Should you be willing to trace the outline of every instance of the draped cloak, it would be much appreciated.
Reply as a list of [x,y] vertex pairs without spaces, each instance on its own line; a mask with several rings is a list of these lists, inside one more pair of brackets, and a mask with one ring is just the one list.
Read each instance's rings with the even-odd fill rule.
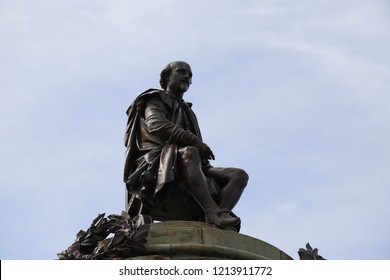
[[[180,180],[180,175],[177,171],[176,161],[178,148],[188,146],[195,145],[201,141],[202,139],[197,119],[191,108],[191,104],[170,96],[162,90],[153,89],[149,89],[138,96],[126,111],[128,118],[124,140],[126,148],[126,152],[124,172],[124,181],[126,184],[128,195],[136,196],[152,205],[156,196],[163,190],[166,185],[173,183],[183,184]],[[159,113],[155,119],[152,113],[145,118],[145,111],[151,111]],[[202,163],[204,170],[212,166],[205,159]],[[210,184],[211,192],[216,192],[216,187]]]

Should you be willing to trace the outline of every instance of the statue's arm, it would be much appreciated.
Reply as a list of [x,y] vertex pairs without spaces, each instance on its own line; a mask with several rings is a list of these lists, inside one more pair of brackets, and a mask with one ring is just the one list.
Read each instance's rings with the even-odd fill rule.
[[167,109],[161,99],[157,97],[149,99],[145,107],[145,123],[149,133],[158,139],[163,143],[175,143],[181,146],[187,146],[191,145],[196,146],[201,144],[202,142],[198,137],[189,131],[181,128],[167,118]]

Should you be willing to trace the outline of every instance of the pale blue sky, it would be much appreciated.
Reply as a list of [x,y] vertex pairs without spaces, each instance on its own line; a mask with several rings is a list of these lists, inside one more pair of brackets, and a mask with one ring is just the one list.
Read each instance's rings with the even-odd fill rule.
[[212,148],[216,156],[215,166],[234,166],[244,168],[250,175],[249,185],[235,211],[243,220],[242,233],[269,242],[296,259],[298,249],[309,242],[327,259],[390,259],[390,174],[388,170],[390,165],[390,2],[377,0],[320,0],[228,1],[146,0],[96,0],[92,1],[70,0],[0,0],[0,183],[0,210],[3,215],[0,231],[0,259],[56,259],[56,254],[69,246],[80,229],[87,229],[98,213],[119,214],[124,208],[124,186],[122,179],[124,155],[123,136],[126,120],[125,109],[138,94],[151,87],[158,88],[159,72],[169,61],[184,60],[191,64],[194,75],[192,85],[184,98],[194,103],[193,109],[197,113],[205,142]]

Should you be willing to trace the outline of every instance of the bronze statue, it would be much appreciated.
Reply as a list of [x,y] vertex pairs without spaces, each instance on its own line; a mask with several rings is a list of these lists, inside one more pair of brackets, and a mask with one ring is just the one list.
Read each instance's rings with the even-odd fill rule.
[[211,166],[209,161],[215,159],[213,152],[207,144],[203,142],[196,117],[191,108],[191,104],[183,101],[183,94],[188,90],[192,80],[192,74],[191,67],[185,62],[177,61],[168,64],[160,75],[160,83],[162,90],[150,89],[139,95],[127,110],[128,120],[125,136],[126,156],[124,172],[124,179],[127,189],[126,205],[128,213],[132,216],[147,215],[156,220],[186,220],[205,221],[220,228],[234,228],[239,229],[240,219],[231,212],[238,201],[248,181],[248,176],[245,171],[237,168],[220,168]]

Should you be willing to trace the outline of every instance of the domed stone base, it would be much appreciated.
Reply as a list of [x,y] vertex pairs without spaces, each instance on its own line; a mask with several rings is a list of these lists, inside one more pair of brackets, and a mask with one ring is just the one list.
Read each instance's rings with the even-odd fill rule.
[[292,258],[282,251],[275,247],[263,241],[232,231],[219,229],[212,225],[203,222],[185,221],[166,221],[164,222],[151,224],[145,246],[146,250],[145,255],[133,258],[138,260],[165,259],[169,260],[210,259],[228,259],[251,260],[292,260]]

